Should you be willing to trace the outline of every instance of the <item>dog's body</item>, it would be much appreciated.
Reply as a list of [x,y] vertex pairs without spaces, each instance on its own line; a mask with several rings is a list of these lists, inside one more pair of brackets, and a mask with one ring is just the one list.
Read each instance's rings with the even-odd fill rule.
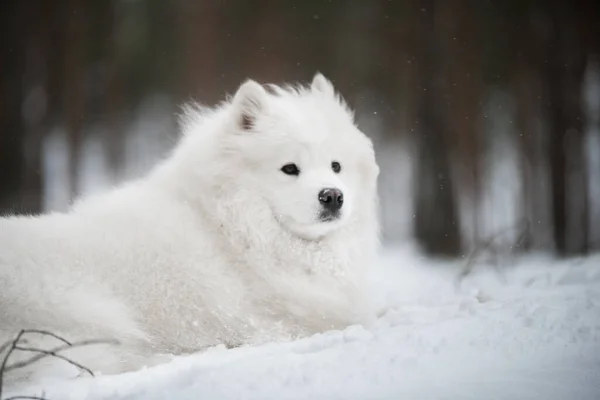
[[[370,142],[353,124],[351,115],[326,79],[317,74],[310,88],[284,89],[273,87],[271,94],[252,80],[242,85],[231,101],[214,110],[189,109],[184,116],[184,136],[172,155],[145,177],[103,195],[79,201],[69,213],[33,217],[11,217],[0,220],[0,345],[24,328],[46,329],[72,340],[105,338],[118,340],[123,346],[72,351],[69,355],[92,369],[112,373],[139,367],[153,354],[190,352],[221,343],[234,346],[298,337],[367,321],[371,317],[364,293],[365,274],[377,249],[376,180],[378,170]],[[52,347],[59,344],[46,339],[32,344]],[[15,354],[13,362],[24,356]]]

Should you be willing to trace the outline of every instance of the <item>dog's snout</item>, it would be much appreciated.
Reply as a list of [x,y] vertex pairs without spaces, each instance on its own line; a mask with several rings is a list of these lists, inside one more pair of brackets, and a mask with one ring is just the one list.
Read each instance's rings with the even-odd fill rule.
[[339,189],[331,188],[325,188],[319,192],[319,200],[323,207],[328,210],[334,212],[339,211],[342,207],[344,201],[343,194]]

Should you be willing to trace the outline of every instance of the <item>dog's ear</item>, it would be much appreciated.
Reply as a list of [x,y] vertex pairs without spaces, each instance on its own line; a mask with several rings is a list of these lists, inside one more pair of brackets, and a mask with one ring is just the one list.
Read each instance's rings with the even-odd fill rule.
[[319,72],[317,72],[313,78],[311,85],[312,92],[321,92],[328,95],[334,95],[335,91],[332,84],[324,75]]
[[253,80],[246,80],[238,89],[233,98],[232,102],[238,113],[238,119],[237,119],[240,130],[245,131],[252,130],[255,125],[257,118],[266,111],[267,105],[267,99],[268,95],[263,86]]

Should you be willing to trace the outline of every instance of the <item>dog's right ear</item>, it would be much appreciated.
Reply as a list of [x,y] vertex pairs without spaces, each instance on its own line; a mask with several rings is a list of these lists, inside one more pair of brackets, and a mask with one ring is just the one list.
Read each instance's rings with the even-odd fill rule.
[[239,88],[233,98],[232,102],[238,115],[237,122],[241,131],[249,131],[253,129],[256,123],[257,118],[266,111],[268,94],[262,85],[253,80],[246,80]]

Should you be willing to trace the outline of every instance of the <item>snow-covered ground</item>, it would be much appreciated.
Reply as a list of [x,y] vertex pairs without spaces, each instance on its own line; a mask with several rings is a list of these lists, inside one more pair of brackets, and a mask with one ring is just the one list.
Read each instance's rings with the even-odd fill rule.
[[456,279],[456,266],[462,263],[431,262],[408,249],[390,249],[385,251],[373,278],[373,296],[381,312],[375,325],[368,327],[354,326],[342,331],[328,332],[294,342],[270,344],[253,348],[228,349],[217,347],[200,354],[177,358],[168,364],[128,374],[47,383],[30,389],[32,395],[43,392],[49,400],[86,399],[465,399],[571,399],[575,400],[600,399],[600,256],[560,262],[544,256],[529,257],[512,262],[510,267],[494,268],[480,266],[459,285]]

